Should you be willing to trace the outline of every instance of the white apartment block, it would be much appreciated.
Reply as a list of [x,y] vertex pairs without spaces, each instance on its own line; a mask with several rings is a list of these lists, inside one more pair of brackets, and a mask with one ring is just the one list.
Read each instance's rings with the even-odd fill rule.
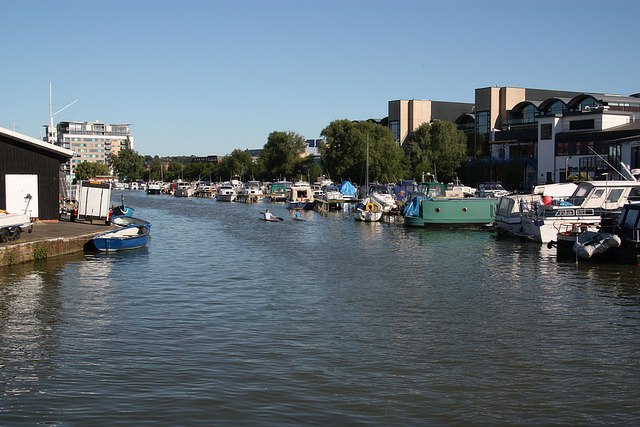
[[130,124],[106,124],[98,121],[92,122],[85,122],[65,121],[57,124],[56,145],[66,148],[74,152],[74,156],[64,166],[64,171],[71,180],[75,175],[75,167],[79,164],[85,162],[92,162],[110,165],[111,154],[116,154],[123,148],[135,149],[133,139],[130,133]]

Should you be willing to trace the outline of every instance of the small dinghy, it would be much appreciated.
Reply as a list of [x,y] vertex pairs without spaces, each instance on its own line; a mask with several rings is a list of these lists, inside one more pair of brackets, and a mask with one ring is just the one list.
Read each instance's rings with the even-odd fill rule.
[[132,225],[129,226],[106,232],[97,236],[92,239],[94,245],[98,250],[106,252],[135,249],[146,246],[149,240],[150,234],[149,228],[143,225]]

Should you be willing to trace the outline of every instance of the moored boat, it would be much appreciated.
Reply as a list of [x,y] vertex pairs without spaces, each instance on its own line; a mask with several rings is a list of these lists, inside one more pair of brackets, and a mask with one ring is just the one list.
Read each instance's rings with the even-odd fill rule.
[[272,202],[284,202],[288,199],[289,190],[292,184],[291,182],[287,181],[276,181],[268,184],[268,191],[267,198]]
[[382,206],[375,200],[371,196],[366,196],[362,201],[357,204],[354,210],[354,218],[356,221],[369,222],[377,222],[382,219],[383,211]]
[[251,180],[253,181],[247,181],[243,186],[238,192],[237,198],[237,202],[252,203],[260,201],[264,198],[264,193],[262,189],[259,181]]
[[405,206],[404,213],[405,225],[409,227],[480,227],[488,226],[494,222],[498,202],[498,198],[490,197],[446,197],[447,191],[445,184],[438,182],[425,182],[418,185],[418,191],[420,195],[416,196]]
[[232,202],[236,201],[237,197],[237,191],[235,186],[229,181],[228,181],[221,184],[218,189],[216,195],[216,200],[222,202]]
[[555,242],[550,242],[547,246],[556,246],[558,261],[571,261],[593,263],[608,263],[637,265],[640,254],[640,203],[629,203],[623,206],[617,221],[610,224],[602,224],[597,231],[590,230],[578,223],[561,230],[557,234]]
[[369,197],[379,205],[383,213],[388,213],[397,209],[397,204],[390,187],[386,185],[375,183],[369,184]]
[[500,197],[494,223],[494,229],[499,235],[510,236],[523,236],[522,216],[535,209],[536,204],[554,203],[558,204],[571,196],[577,187],[577,185],[572,183],[559,183],[536,186],[531,194],[511,194]]
[[134,217],[124,216],[113,216],[111,222],[116,225],[124,227],[133,226],[131,225],[138,226],[144,226],[150,229],[151,227],[151,223],[145,220]]
[[498,198],[484,198],[472,197],[470,198],[416,198],[418,204],[416,213],[407,206],[405,209],[405,225],[409,227],[436,227],[440,226],[451,227],[481,227],[488,226],[493,223],[498,202]]
[[174,191],[174,196],[177,197],[191,197],[193,196],[195,192],[195,187],[190,184],[184,183],[182,183],[177,185]]
[[555,204],[537,204],[533,210],[523,215],[522,220],[523,235],[532,240],[544,244],[554,240],[563,226],[567,224],[580,223],[582,227],[590,231],[598,231],[603,216],[616,216],[626,203],[631,193],[640,189],[640,182],[634,181],[619,181],[585,181],[580,183],[572,195],[565,201]]
[[304,181],[299,181],[294,183],[291,187],[289,191],[289,195],[287,199],[287,209],[313,209],[315,203],[312,189],[309,183]]
[[146,194],[151,195],[157,195],[162,194],[163,190],[164,183],[159,181],[151,181],[147,184],[146,193]]
[[92,241],[96,249],[106,252],[111,252],[123,250],[137,249],[146,246],[149,240],[150,233],[150,229],[143,225],[133,225],[121,228],[120,228],[103,233],[93,238]]

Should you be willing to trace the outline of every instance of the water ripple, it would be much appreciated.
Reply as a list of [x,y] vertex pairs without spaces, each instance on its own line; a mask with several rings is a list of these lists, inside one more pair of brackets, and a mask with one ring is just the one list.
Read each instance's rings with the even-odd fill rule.
[[538,245],[496,238],[487,231],[410,230],[396,224],[362,224],[339,212],[325,216],[305,211],[305,223],[290,222],[284,205],[268,205],[284,221],[271,224],[257,219],[265,204],[248,205],[124,192],[137,215],[153,222],[152,238],[146,250],[109,254],[90,254],[0,269],[0,417],[2,424],[105,425],[400,425],[632,425],[640,416],[638,408],[640,297],[637,267],[587,266],[556,262],[554,252]]

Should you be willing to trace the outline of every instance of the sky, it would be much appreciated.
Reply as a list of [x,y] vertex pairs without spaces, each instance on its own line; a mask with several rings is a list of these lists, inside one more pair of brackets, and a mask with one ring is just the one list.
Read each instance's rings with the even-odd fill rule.
[[49,119],[49,84],[53,95],[54,121],[94,121],[130,124],[136,152],[143,155],[178,156],[228,155],[235,149],[262,149],[272,131],[294,132],[308,139],[319,138],[322,130],[335,120],[381,119],[387,116],[388,100],[417,99],[473,103],[475,88],[504,86],[628,95],[640,92],[640,66],[639,43],[640,1],[634,0],[511,0],[314,0],[75,0],[0,0],[0,126],[39,139]]

